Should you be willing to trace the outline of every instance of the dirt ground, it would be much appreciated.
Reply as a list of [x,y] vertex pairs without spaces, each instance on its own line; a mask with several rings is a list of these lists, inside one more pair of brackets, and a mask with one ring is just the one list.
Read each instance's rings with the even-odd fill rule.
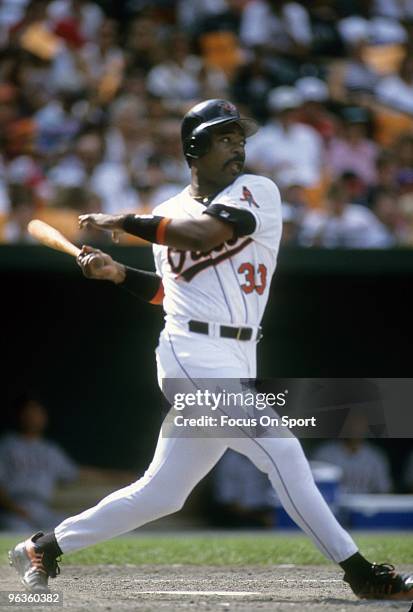
[[[52,589],[63,592],[63,609],[81,612],[99,612],[108,611],[169,612],[177,610],[194,611],[271,612],[342,612],[360,610],[367,612],[382,612],[386,610],[409,611],[411,603],[358,601],[342,581],[340,572],[331,567],[275,566],[271,568],[259,566],[230,567],[185,566],[181,565],[163,566],[72,566],[63,564],[61,576],[51,582]],[[0,591],[20,590],[17,576],[12,568],[1,566],[0,571]],[[30,607],[26,605],[24,609],[42,610],[61,609],[56,607]],[[9,611],[13,608],[8,606],[0,609]]]

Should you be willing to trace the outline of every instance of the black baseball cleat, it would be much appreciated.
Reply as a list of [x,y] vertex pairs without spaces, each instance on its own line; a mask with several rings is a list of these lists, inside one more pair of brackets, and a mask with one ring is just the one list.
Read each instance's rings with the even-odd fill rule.
[[355,595],[361,599],[392,600],[401,600],[413,601],[413,574],[400,574],[396,572],[394,566],[390,564],[373,564],[371,570],[371,574],[359,579],[350,578],[346,573],[342,579],[349,584]]
[[56,558],[52,558],[45,553],[40,551],[36,545],[36,540],[45,535],[40,531],[27,540],[16,545],[8,554],[10,565],[14,567],[18,574],[22,583],[27,590],[32,593],[50,593],[48,582],[48,577],[55,578],[60,572]]

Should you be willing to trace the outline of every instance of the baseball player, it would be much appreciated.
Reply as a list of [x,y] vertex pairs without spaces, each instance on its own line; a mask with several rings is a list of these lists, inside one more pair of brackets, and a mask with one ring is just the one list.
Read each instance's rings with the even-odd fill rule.
[[[164,393],[167,380],[184,379],[190,385],[198,379],[250,379],[256,377],[256,346],[261,334],[260,324],[268,297],[270,281],[275,269],[281,233],[281,207],[278,189],[268,178],[243,173],[246,139],[258,130],[255,121],[241,117],[234,104],[224,100],[207,100],[195,106],[185,115],[182,125],[183,150],[191,171],[191,183],[180,193],[157,207],[152,215],[81,215],[79,224],[117,233],[126,232],[153,242],[156,273],[129,268],[115,261],[108,255],[89,247],[83,247],[78,261],[86,277],[108,280],[155,305],[162,303],[166,316],[156,352],[159,382]],[[228,447],[245,455],[268,476],[279,498],[290,515],[326,557],[342,567],[345,580],[359,598],[413,599],[413,577],[396,573],[393,566],[372,564],[361,555],[351,537],[338,523],[315,485],[312,474],[299,442],[295,437],[254,437],[249,430],[237,437],[166,435],[163,425],[153,460],[143,477],[132,484],[107,496],[94,507],[62,522],[52,532],[36,534],[10,551],[9,558],[27,589],[33,592],[48,592],[48,578],[58,574],[57,557],[119,535],[180,509],[193,488],[215,465]]]

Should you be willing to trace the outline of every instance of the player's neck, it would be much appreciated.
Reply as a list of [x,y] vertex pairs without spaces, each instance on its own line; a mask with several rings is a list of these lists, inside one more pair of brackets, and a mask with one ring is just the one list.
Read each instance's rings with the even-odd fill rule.
[[224,189],[227,185],[221,185],[211,181],[202,176],[197,172],[196,168],[192,168],[191,178],[191,182],[189,190],[191,197],[201,202],[205,203],[211,200],[217,194]]

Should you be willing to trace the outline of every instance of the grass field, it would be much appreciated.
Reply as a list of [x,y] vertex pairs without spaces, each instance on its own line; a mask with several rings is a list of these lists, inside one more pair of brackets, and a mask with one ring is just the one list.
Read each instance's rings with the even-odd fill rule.
[[[228,535],[228,531],[221,535],[215,532],[210,535],[200,535],[184,534],[165,536],[142,535],[112,540],[64,557],[64,564],[87,565],[120,565],[129,564],[134,565],[153,564],[166,565],[170,564],[222,566],[227,565],[270,565],[275,564],[320,565],[328,563],[307,538],[298,534],[256,533]],[[411,564],[413,560],[413,534],[393,534],[389,533],[354,536],[364,555],[373,561],[382,562],[386,561],[395,564]],[[0,537],[0,563],[7,564],[7,550],[16,543],[16,538]]]

